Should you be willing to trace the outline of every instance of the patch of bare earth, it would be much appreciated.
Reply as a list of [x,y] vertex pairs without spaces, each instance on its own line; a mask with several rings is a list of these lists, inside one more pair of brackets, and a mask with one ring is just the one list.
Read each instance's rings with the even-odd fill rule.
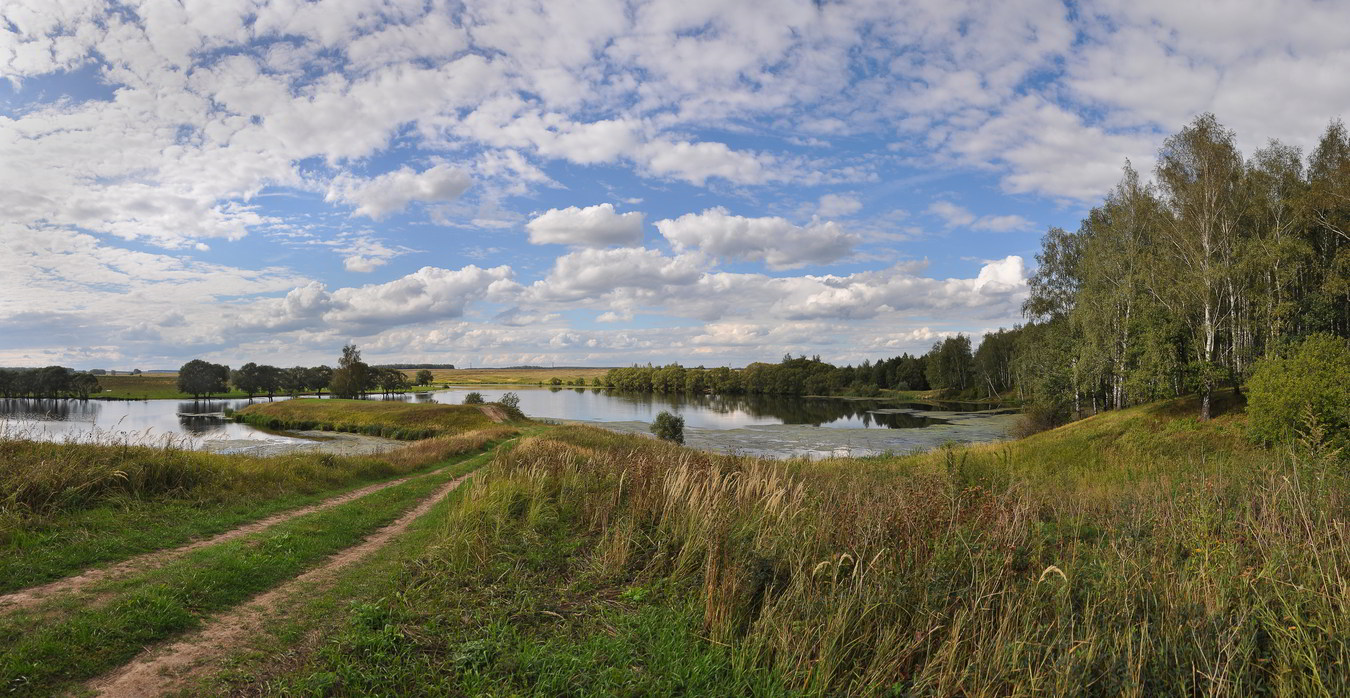
[[507,421],[508,417],[504,411],[500,408],[492,405],[486,405],[479,408],[482,413],[495,423],[502,423]]
[[189,552],[259,532],[273,526],[295,518],[334,507],[386,488],[398,485],[418,475],[367,486],[323,501],[316,504],[280,513],[208,538],[175,548],[149,552],[106,567],[91,569],[80,574],[0,596],[0,612],[31,607],[56,594],[80,592],[99,582],[158,567]]
[[468,475],[450,481],[394,522],[371,535],[362,542],[333,556],[324,564],[257,596],[214,620],[203,630],[163,648],[148,651],[130,663],[87,684],[87,688],[102,696],[119,697],[155,696],[182,691],[207,674],[212,662],[246,648],[248,640],[263,631],[265,621],[282,610],[282,604],[303,587],[315,583],[331,582],[337,572],[359,561],[387,544],[457,487]]

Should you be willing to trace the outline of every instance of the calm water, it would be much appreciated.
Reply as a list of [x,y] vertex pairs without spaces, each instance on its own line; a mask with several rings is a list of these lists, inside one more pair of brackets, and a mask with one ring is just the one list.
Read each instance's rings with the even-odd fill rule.
[[[1003,438],[1014,417],[1006,411],[975,411],[954,406],[906,405],[873,401],[792,398],[769,396],[678,396],[620,393],[598,389],[500,388],[466,387],[394,397],[403,400],[462,404],[465,394],[476,391],[492,402],[508,391],[518,394],[523,412],[532,417],[590,422],[619,431],[644,434],[657,413],[666,409],[685,418],[687,444],[696,448],[779,457],[791,456],[862,455],[927,449],[945,442],[991,441]],[[285,443],[301,441],[225,420],[223,408],[238,408],[266,398],[200,401],[0,400],[0,416],[4,429],[42,440],[128,438],[138,441],[154,441],[165,437],[190,438],[196,447],[212,448],[212,443],[244,440]]]

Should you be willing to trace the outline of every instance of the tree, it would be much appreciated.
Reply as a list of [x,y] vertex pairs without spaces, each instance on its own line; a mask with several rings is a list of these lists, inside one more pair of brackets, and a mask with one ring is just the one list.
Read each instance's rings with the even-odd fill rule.
[[255,362],[249,362],[231,372],[230,381],[237,390],[244,393],[251,398],[262,391],[262,378],[260,368]]
[[338,367],[333,373],[330,383],[330,390],[333,396],[343,398],[353,398],[363,396],[370,386],[369,375],[370,370],[368,365],[362,361],[360,353],[355,345],[344,345]]
[[466,394],[463,401],[463,404],[468,405],[482,405],[485,401],[483,395],[478,392],[474,391]]
[[954,337],[949,337],[934,345],[928,355],[927,378],[930,385],[933,389],[964,391],[970,384],[974,368],[970,339],[962,333]]
[[1244,166],[1233,132],[1221,126],[1212,114],[1204,114],[1165,141],[1155,171],[1168,208],[1170,227],[1164,247],[1168,264],[1162,265],[1152,292],[1173,314],[1184,319],[1194,336],[1192,351],[1201,394],[1201,420],[1210,418],[1213,392],[1226,368],[1233,368],[1221,353],[1224,332],[1232,320],[1236,293],[1231,276],[1239,243],[1240,224],[1246,199],[1243,184]]
[[663,411],[658,414],[650,427],[650,431],[659,438],[681,444],[684,444],[684,419],[667,411]]
[[209,398],[210,394],[227,392],[230,375],[230,370],[228,366],[210,363],[199,359],[194,359],[180,367],[177,379],[177,388],[179,392],[190,394],[197,398]]
[[306,374],[306,388],[315,392],[316,394],[321,395],[324,389],[329,387],[333,378],[334,372],[332,368],[324,365],[307,369]]
[[420,369],[415,375],[415,385],[422,386],[430,385],[432,382],[434,377],[431,371],[427,369]]

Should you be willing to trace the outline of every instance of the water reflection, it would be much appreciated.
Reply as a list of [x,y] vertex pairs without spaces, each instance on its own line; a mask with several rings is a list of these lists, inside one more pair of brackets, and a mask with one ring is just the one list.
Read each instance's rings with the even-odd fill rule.
[[505,392],[517,392],[523,412],[530,416],[585,421],[652,421],[660,411],[669,411],[684,417],[688,428],[729,429],[761,425],[803,425],[847,429],[914,429],[946,424],[947,419],[897,410],[898,404],[872,401],[756,395],[702,395],[629,393],[598,388],[566,387],[532,388],[485,388],[463,387],[434,392],[434,399],[442,403],[459,404],[468,392],[480,392],[488,402],[496,400]]

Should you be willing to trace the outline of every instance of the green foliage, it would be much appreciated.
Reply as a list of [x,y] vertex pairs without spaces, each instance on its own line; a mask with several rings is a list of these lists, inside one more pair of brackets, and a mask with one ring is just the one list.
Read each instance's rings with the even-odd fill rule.
[[19,397],[50,398],[66,397],[83,399],[100,392],[101,388],[99,380],[92,372],[77,372],[69,368],[58,366],[49,366],[44,368],[28,369],[0,369],[0,397],[9,398]]
[[506,392],[498,399],[497,403],[508,415],[512,419],[523,419],[525,416],[520,408],[520,397],[514,392]]
[[970,339],[962,333],[952,337],[948,337],[941,342],[935,343],[928,356],[927,371],[927,380],[933,389],[963,391],[971,386],[975,368]]
[[1306,338],[1288,358],[1268,358],[1257,365],[1248,384],[1248,409],[1249,431],[1253,438],[1264,443],[1290,443],[1302,432],[1315,427],[1333,449],[1350,446],[1350,341],[1330,335],[1318,334]]
[[485,399],[481,393],[475,391],[471,391],[465,395],[463,402],[466,405],[481,405],[485,403]]
[[371,385],[370,378],[370,367],[362,361],[360,353],[355,345],[344,345],[337,369],[333,372],[330,382],[330,391],[334,397],[347,398],[358,397],[365,394]]
[[194,359],[180,367],[177,379],[177,388],[179,392],[192,395],[196,397],[208,397],[212,394],[227,392],[230,373],[228,366],[210,363],[200,359]]
[[415,376],[415,384],[419,386],[426,386],[431,384],[434,378],[434,377],[431,371],[427,369],[419,369]]
[[663,410],[655,418],[650,427],[650,431],[659,438],[681,444],[684,444],[684,418]]

